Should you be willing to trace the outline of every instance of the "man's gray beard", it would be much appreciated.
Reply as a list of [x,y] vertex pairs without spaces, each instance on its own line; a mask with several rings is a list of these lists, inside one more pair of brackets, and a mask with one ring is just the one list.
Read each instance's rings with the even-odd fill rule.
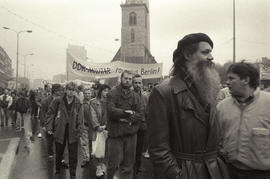
[[219,92],[220,88],[220,77],[218,73],[215,69],[213,63],[208,61],[200,61],[195,64],[189,64],[188,67],[188,71],[191,75],[198,91],[199,95],[203,101],[209,104],[215,104],[216,102],[217,96]]

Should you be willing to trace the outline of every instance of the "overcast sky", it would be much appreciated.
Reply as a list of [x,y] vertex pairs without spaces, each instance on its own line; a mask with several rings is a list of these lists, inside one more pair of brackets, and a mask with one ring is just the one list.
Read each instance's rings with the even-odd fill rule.
[[[19,74],[23,74],[23,54],[34,53],[35,55],[27,57],[28,64],[34,64],[30,69],[31,74],[31,78],[38,78],[51,79],[53,75],[65,72],[66,50],[69,44],[80,45],[84,45],[87,50],[89,59],[93,62],[110,62],[120,46],[120,42],[114,41],[115,38],[121,38],[121,0],[0,0],[0,26],[6,26],[18,30],[24,30],[31,29],[34,33],[22,33],[20,36],[20,59]],[[167,75],[172,65],[172,52],[176,48],[178,40],[188,33],[201,32],[207,33],[211,37],[214,42],[213,54],[216,62],[222,64],[227,61],[232,59],[232,4],[233,0],[150,0],[150,32],[151,52],[158,63],[163,63],[163,73]],[[246,59],[251,60],[255,60],[265,56],[270,57],[270,0],[236,0],[236,56],[237,60]],[[16,33],[0,28],[0,44],[6,51],[15,65],[16,53]]]

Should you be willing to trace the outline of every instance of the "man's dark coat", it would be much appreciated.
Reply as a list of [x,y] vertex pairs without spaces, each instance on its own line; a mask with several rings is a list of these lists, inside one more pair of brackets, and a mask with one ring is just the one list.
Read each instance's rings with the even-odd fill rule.
[[154,166],[156,178],[173,179],[223,179],[228,178],[227,170],[225,165],[221,159],[217,156],[217,149],[219,141],[219,126],[216,120],[216,108],[215,106],[208,108],[208,112],[204,106],[199,103],[196,97],[189,89],[185,82],[178,77],[173,77],[166,80],[154,88],[150,96],[149,103],[149,121],[148,119],[150,145],[149,150]]

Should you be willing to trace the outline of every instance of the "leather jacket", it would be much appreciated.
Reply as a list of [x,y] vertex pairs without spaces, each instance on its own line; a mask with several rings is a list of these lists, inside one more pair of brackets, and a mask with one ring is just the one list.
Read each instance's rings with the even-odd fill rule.
[[226,166],[222,160],[218,157],[217,150],[218,144],[220,139],[219,134],[219,126],[216,119],[216,110],[215,106],[205,107],[197,99],[196,95],[191,92],[186,82],[179,77],[173,77],[164,81],[159,85],[154,88],[150,96],[149,103],[149,117],[148,122],[150,143],[149,150],[150,155],[153,162],[156,178],[173,179],[225,179],[229,178]]

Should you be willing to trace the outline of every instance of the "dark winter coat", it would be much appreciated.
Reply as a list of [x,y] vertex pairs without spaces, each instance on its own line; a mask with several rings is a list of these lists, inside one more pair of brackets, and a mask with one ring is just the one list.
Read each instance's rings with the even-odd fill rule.
[[39,114],[41,125],[42,123],[42,126],[46,124],[46,115],[48,111],[49,107],[49,106],[53,100],[53,96],[52,95],[47,97],[41,101],[41,105]]
[[[141,99],[139,95],[133,91],[131,90],[126,91],[127,93],[125,94],[124,90],[121,85],[118,85],[111,90],[108,95],[108,104],[107,102],[108,108],[108,113],[109,117],[108,124],[108,135],[111,137],[120,137],[137,134],[140,124],[143,119],[142,114],[142,110]],[[128,115],[124,112],[126,110],[130,110],[135,111],[135,114],[130,116]],[[131,122],[130,123],[120,121],[124,119]]]
[[184,81],[179,78],[174,77],[164,81],[163,83],[155,87],[150,95],[149,104],[149,117],[148,121],[150,144],[149,150],[151,158],[153,162],[155,171],[157,178],[172,179],[227,179],[228,177],[226,166],[217,154],[217,149],[220,137],[218,136],[219,130],[216,118],[216,110],[215,106],[211,107],[207,112],[189,89]]
[[69,113],[67,109],[64,100],[65,96],[61,97],[59,97],[53,100],[50,105],[46,116],[47,122],[47,130],[49,131],[53,131],[54,133],[55,140],[63,145],[66,126],[68,123],[69,129],[69,143],[71,143],[78,142],[82,126],[82,116],[83,114],[82,105],[79,100],[75,97],[70,111]]
[[25,113],[29,110],[30,106],[30,104],[29,100],[25,97],[19,97],[16,101],[14,105],[14,108],[16,112]]

